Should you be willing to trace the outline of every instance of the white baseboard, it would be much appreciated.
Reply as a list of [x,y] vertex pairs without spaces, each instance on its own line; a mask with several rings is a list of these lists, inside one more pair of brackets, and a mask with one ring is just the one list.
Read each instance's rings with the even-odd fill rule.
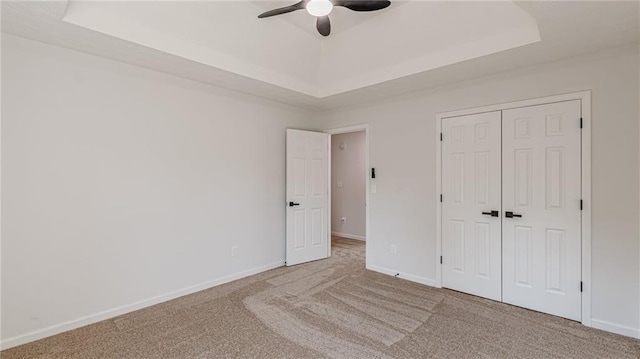
[[640,329],[636,328],[633,328],[596,319],[591,319],[591,326],[594,328],[626,336],[634,338],[640,339]]
[[54,325],[28,333],[3,340],[0,343],[0,349],[2,350],[31,342],[61,333],[125,314],[147,307],[210,288],[252,275],[283,266],[286,262],[282,260],[258,267],[253,268],[237,273],[185,288],[119,307],[89,315],[69,321]]
[[434,287],[437,287],[435,280],[402,272],[374,265],[367,265],[366,269],[385,274],[392,276],[396,276],[399,278],[405,279],[410,281],[426,285]]
[[334,236],[342,237],[344,238],[358,240],[365,241],[367,237],[363,236],[355,235],[346,233],[336,232],[333,231],[330,233]]

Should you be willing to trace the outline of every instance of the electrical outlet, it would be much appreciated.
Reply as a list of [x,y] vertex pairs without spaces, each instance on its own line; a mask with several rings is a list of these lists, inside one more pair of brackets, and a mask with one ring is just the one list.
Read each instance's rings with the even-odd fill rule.
[[342,188],[343,186],[343,184],[341,180],[338,180],[337,183],[337,188]]
[[231,255],[232,257],[236,257],[238,254],[238,247],[236,246],[232,246],[231,249]]
[[395,244],[391,244],[390,247],[390,253],[394,255],[397,254],[397,245]]
[[341,221],[342,223],[346,223],[346,219],[347,221],[346,217],[341,217]]

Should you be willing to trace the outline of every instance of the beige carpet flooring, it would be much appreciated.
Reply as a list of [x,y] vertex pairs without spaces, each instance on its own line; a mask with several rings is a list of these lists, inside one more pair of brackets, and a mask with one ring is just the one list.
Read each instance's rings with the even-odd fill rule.
[[333,256],[328,259],[288,268],[279,268],[92,325],[1,352],[2,359],[31,358],[368,358],[640,358],[640,341],[588,328],[578,323],[452,291],[432,288],[373,272],[364,269],[364,244],[358,241],[334,238]]

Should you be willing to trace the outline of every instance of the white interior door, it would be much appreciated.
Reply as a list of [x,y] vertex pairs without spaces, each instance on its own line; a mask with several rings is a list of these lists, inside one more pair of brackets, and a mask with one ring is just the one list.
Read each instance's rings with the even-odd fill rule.
[[324,133],[287,129],[286,136],[286,194],[287,198],[286,221],[286,263],[289,266],[329,257],[329,236],[328,225],[329,199],[328,195],[329,149],[329,135]]
[[578,100],[503,111],[503,209],[506,215],[503,220],[503,302],[575,320],[581,320],[581,296],[580,292],[581,270],[581,132],[580,128],[581,104]]
[[496,300],[501,301],[501,111],[443,119],[442,124],[443,137],[442,150],[442,186],[443,190],[442,219],[442,282],[444,287]]

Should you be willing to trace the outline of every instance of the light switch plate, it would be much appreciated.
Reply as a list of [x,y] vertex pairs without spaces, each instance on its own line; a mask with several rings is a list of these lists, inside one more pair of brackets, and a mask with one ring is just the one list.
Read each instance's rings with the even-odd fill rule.
[[371,186],[371,193],[377,193],[377,186],[373,184]]
[[342,188],[343,186],[343,185],[342,181],[338,180],[340,181],[337,181],[337,188]]

